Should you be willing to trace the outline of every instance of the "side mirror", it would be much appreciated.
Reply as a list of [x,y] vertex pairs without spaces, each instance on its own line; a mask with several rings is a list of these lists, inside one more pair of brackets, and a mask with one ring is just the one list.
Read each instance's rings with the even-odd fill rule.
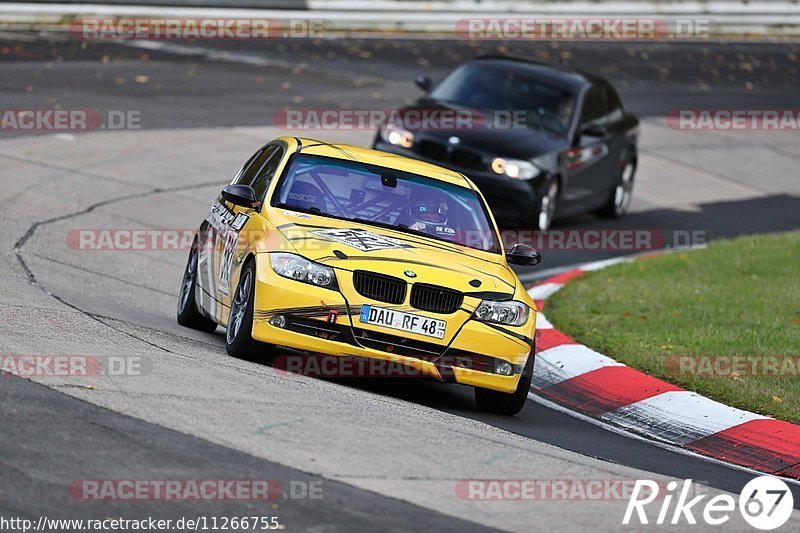
[[604,137],[607,135],[608,131],[606,127],[598,124],[589,124],[581,128],[581,134],[593,137]]
[[256,199],[254,190],[248,185],[235,184],[224,187],[221,193],[223,199],[235,205],[250,208],[258,208],[260,202]]
[[433,85],[431,79],[427,76],[420,76],[415,79],[415,84],[421,89],[426,92],[428,92],[432,89]]
[[506,254],[507,263],[525,266],[535,266],[541,263],[541,254],[533,248],[524,244],[514,244]]

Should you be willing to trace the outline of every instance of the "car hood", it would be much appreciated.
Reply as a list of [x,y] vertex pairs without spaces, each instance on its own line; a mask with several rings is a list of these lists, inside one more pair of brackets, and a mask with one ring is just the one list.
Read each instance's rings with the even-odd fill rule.
[[475,250],[438,240],[383,228],[281,209],[276,209],[270,215],[270,219],[298,254],[331,267],[349,270],[366,270],[396,277],[416,282],[446,286],[477,297],[509,297],[514,295],[518,281],[516,275],[506,264],[502,255]]
[[[459,141],[458,145],[462,147],[467,146],[492,155],[525,159],[531,159],[549,153],[565,149],[568,144],[566,138],[555,135],[549,131],[527,127],[491,129],[479,126],[473,129],[445,130],[424,129],[412,130],[415,134],[419,134],[420,138],[437,139],[447,144],[451,137],[457,137]],[[406,107],[400,112],[414,109],[431,111],[444,110],[454,109],[436,104],[430,104]]]

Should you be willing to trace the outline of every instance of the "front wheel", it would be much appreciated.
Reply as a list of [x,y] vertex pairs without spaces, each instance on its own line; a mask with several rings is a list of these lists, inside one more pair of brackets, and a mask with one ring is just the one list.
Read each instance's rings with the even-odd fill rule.
[[252,338],[253,316],[256,276],[255,263],[251,258],[242,269],[238,285],[232,301],[226,334],[226,350],[229,355],[244,359],[253,359],[268,352],[271,347]]
[[505,393],[488,389],[479,388],[475,388],[475,398],[477,406],[482,410],[493,413],[511,416],[515,415],[521,411],[527,400],[533,378],[534,354],[532,349],[524,368],[516,390],[512,393]]

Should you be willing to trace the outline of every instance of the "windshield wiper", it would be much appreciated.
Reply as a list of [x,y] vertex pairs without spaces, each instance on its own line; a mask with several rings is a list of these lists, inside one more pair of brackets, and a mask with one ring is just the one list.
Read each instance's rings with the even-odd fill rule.
[[326,213],[317,207],[313,206],[308,208],[287,204],[282,202],[278,202],[272,207],[287,209],[294,211],[322,216],[329,216],[333,217],[333,215]]
[[397,225],[389,223],[356,217],[357,218],[345,219],[350,221],[355,222],[374,225],[380,227],[397,231],[413,233],[416,233],[416,230],[413,230],[402,224]]

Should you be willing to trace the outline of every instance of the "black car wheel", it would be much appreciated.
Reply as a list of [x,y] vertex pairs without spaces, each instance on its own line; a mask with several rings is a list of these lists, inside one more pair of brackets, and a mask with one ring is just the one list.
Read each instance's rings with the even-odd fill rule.
[[611,192],[608,200],[606,204],[599,212],[601,215],[613,218],[617,218],[626,214],[630,205],[632,198],[632,193],[636,168],[636,161],[633,159],[627,159],[619,173],[617,184]]
[[177,320],[180,325],[205,332],[212,332],[217,328],[217,323],[198,312],[197,303],[195,298],[197,286],[197,266],[198,262],[197,241],[195,241],[192,246],[187,263],[182,281],[178,300],[177,315]]
[[482,410],[503,415],[512,416],[520,412],[526,403],[532,382],[535,355],[533,349],[525,365],[517,387],[516,391],[512,393],[505,393],[488,389],[479,388],[475,388],[475,398],[477,406]]
[[560,189],[559,181],[555,178],[547,187],[540,201],[538,213],[536,220],[536,227],[542,231],[548,230],[551,226],[556,212]]
[[267,354],[270,350],[271,346],[257,341],[252,338],[253,316],[256,277],[254,260],[250,259],[242,269],[238,285],[232,301],[226,334],[226,350],[229,355],[240,358],[252,360],[258,356]]

